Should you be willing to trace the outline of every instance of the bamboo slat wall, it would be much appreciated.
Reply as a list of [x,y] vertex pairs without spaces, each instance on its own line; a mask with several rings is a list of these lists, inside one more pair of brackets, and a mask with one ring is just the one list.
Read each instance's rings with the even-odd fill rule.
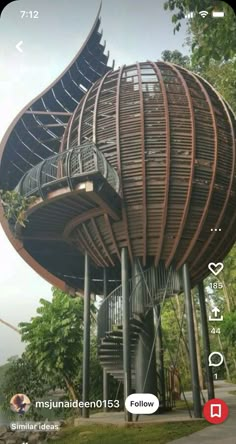
[[[97,216],[96,223],[110,256],[117,254],[115,249],[127,244],[131,262],[133,257],[141,257],[144,265],[150,257],[156,265],[162,259],[168,267],[173,262],[178,269],[185,261],[189,262],[192,276],[198,280],[207,269],[208,262],[221,260],[235,241],[236,203],[235,130],[232,112],[224,101],[205,80],[181,67],[162,62],[147,62],[123,67],[116,71],[109,72],[93,86],[77,108],[71,121],[70,132],[62,149],[93,141],[120,175],[123,201],[121,221],[111,223],[116,243],[111,242],[108,228],[103,215]],[[221,227],[221,233],[214,230]],[[92,228],[88,220],[88,229]]]

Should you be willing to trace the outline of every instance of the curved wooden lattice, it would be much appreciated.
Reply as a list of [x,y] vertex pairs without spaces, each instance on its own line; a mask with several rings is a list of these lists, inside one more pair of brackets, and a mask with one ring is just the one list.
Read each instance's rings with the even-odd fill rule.
[[[114,236],[119,248],[123,244],[128,246],[131,262],[133,257],[142,257],[144,266],[148,258],[153,258],[156,266],[162,259],[168,267],[173,263],[178,269],[185,261],[189,261],[192,277],[198,280],[206,272],[209,260],[218,260],[223,258],[221,245],[225,245],[224,254],[231,247],[236,237],[232,222],[235,218],[236,185],[234,180],[235,174],[235,120],[228,106],[206,81],[181,67],[162,62],[145,62],[126,67],[107,73],[103,80],[96,83],[74,113],[71,124],[70,138],[66,140],[67,146],[74,146],[78,141],[78,126],[80,143],[96,140],[97,147],[103,151],[109,162],[117,169],[120,176],[123,201],[122,221],[113,223]],[[214,228],[221,228],[220,236]],[[106,228],[104,224],[103,234],[106,235]]]
[[[84,49],[96,45],[103,69],[90,82],[87,92],[77,106],[68,97],[68,87],[74,88],[73,78],[69,68],[67,86],[60,80],[65,110],[55,108],[58,118],[63,119],[60,136],[46,147],[37,141],[37,134],[28,134],[27,117],[35,120],[36,114],[30,106],[15,126],[5,146],[1,172],[1,179],[5,189],[21,180],[19,190],[27,177],[42,185],[43,173],[54,151],[58,162],[54,183],[58,188],[52,199],[41,187],[41,196],[45,201],[29,215],[29,223],[24,233],[24,245],[31,256],[48,270],[68,282],[68,274],[70,284],[75,287],[81,279],[84,251],[87,250],[96,269],[96,278],[102,279],[102,267],[108,267],[108,279],[119,270],[120,249],[127,245],[131,263],[134,257],[141,257],[143,266],[158,265],[161,261],[168,267],[172,265],[177,271],[187,260],[193,283],[197,282],[208,273],[208,262],[222,260],[233,244],[236,237],[235,227],[236,215],[235,119],[228,105],[205,80],[181,67],[163,62],[146,62],[122,67],[115,71],[104,65],[97,21]],[[96,193],[73,195],[73,179],[68,172],[75,159],[73,155],[78,146],[84,147],[95,144],[103,158],[119,178],[121,211],[115,212],[118,201],[101,186],[96,186]],[[51,132],[55,114],[47,110],[49,121],[39,125]],[[60,195],[59,179],[63,171],[68,190]],[[54,87],[37,101],[38,118],[43,118],[38,107],[50,93],[54,98]],[[21,136],[16,140],[17,126],[21,125]],[[91,58],[90,72],[94,72],[94,59]],[[71,255],[65,264],[63,254]],[[30,147],[25,145],[24,138],[31,142]],[[15,146],[10,155],[12,140]],[[77,272],[75,265],[75,257],[78,262]],[[40,175],[32,176],[40,170]],[[70,250],[65,241],[70,243]],[[43,242],[39,245],[37,238]]]

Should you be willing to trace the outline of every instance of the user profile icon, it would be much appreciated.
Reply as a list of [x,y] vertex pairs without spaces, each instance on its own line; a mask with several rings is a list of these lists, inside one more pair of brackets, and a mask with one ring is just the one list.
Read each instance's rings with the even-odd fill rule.
[[31,404],[31,402],[29,398],[24,394],[22,394],[18,393],[13,396],[10,401],[10,407],[13,412],[18,414],[21,415],[25,414],[29,409]]

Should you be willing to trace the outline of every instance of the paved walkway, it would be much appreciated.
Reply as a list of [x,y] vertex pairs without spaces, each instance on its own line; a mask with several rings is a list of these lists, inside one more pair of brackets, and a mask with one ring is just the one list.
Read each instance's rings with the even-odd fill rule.
[[[193,419],[189,415],[185,410],[181,411],[175,411],[159,415],[139,415],[137,423],[134,415],[132,423],[129,423],[131,426],[135,424],[140,425],[140,424],[153,423],[180,422],[178,421],[189,421]],[[78,425],[84,424],[88,425],[88,423],[101,424],[111,425],[111,424],[124,426],[125,423],[124,418],[124,411],[120,412],[110,412],[106,413],[102,412],[91,415],[89,419],[84,419],[80,417],[75,419],[73,424]]]
[[236,391],[236,385],[226,383],[226,382],[219,381],[215,383],[215,396],[225,401],[229,407],[229,417],[223,424],[210,426],[200,431],[186,437],[177,440],[171,441],[171,444],[236,444],[236,395],[229,394],[230,391]]
[[[214,424],[200,431],[186,437],[173,441],[169,444],[236,444],[236,395],[229,394],[229,392],[236,391],[236,385],[227,383],[223,381],[215,381],[215,397],[222,399],[226,402],[229,407],[229,417],[223,424],[214,426]],[[160,415],[140,415],[136,424],[139,425],[143,423],[163,423],[177,421],[185,421],[192,420],[186,410],[179,410]],[[124,424],[124,412],[113,412],[107,413],[101,412],[90,416],[89,420],[80,418],[75,418],[75,425],[92,423],[101,424],[111,424],[123,426]],[[192,396],[191,392],[187,392],[186,395],[187,400],[192,401]],[[206,391],[202,391],[206,400],[207,400],[207,395]]]

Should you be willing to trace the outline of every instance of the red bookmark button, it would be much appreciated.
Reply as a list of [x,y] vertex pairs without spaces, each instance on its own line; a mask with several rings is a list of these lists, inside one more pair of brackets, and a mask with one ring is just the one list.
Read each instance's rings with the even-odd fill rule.
[[204,406],[203,410],[203,414],[206,420],[209,422],[213,424],[218,424],[222,423],[227,419],[229,412],[228,406],[227,405],[223,400],[216,398],[215,399],[209,400]]

